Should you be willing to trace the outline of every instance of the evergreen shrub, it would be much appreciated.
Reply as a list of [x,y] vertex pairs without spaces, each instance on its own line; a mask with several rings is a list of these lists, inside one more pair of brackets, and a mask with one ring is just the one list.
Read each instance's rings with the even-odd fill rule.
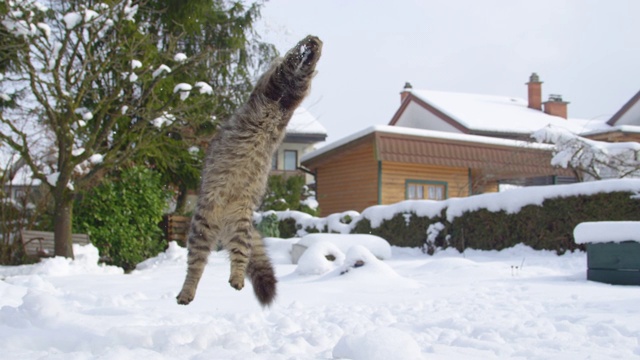
[[166,246],[161,229],[158,225],[161,221],[170,194],[164,187],[159,174],[144,167],[131,167],[120,172],[109,176],[98,186],[83,194],[76,204],[74,220],[74,232],[87,233],[90,237],[91,241],[98,249],[102,258],[107,263],[121,267],[128,271],[133,270],[138,263],[163,251]]

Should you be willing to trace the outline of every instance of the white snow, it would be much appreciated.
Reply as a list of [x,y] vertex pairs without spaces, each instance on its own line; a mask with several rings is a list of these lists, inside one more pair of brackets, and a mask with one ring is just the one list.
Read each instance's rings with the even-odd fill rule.
[[52,186],[56,186],[60,173],[58,172],[54,172],[54,173],[47,175],[46,178],[47,183]]
[[[606,142],[593,140],[579,136],[565,129],[554,126],[547,126],[535,132],[530,136],[540,142],[555,143],[554,155],[551,161],[551,165],[565,168],[570,167],[576,169],[585,169],[602,178],[640,177],[638,154],[640,154],[640,144],[636,142]],[[591,180],[594,175],[587,173],[585,178]]]
[[612,242],[617,243],[627,241],[633,241],[640,242],[640,222],[628,221],[605,221],[601,222],[588,222],[580,223],[574,230],[574,234],[575,242],[579,244],[594,243],[601,243]]
[[93,164],[99,164],[103,162],[104,158],[105,157],[101,154],[94,154],[89,158],[89,162]]
[[84,18],[84,22],[87,23],[91,22],[93,20],[98,17],[99,17],[99,14],[96,12],[92,10],[88,9],[85,10]]
[[152,124],[158,128],[160,128],[165,125],[171,125],[175,120],[175,116],[165,111],[162,115],[152,120]]
[[138,60],[135,59],[131,61],[131,66],[132,70],[143,67],[142,66],[142,62]]
[[76,12],[72,12],[68,13],[63,16],[63,20],[65,23],[66,29],[69,30],[73,29],[81,23],[83,19],[82,15]]
[[286,133],[303,134],[327,134],[327,130],[322,125],[308,110],[303,107],[299,107],[295,110],[291,119],[286,128]]
[[295,265],[282,261],[287,258],[288,240],[268,239],[268,249],[274,259],[279,293],[273,307],[263,310],[255,300],[250,283],[240,293],[228,286],[228,255],[223,252],[212,253],[194,303],[186,307],[175,304],[175,297],[182,283],[186,267],[186,250],[172,243],[167,251],[143,263],[130,275],[117,268],[97,265],[97,253],[92,246],[74,247],[76,260],[52,258],[35,265],[0,266],[0,347],[5,359],[95,359],[339,359],[548,359],[552,358],[581,359],[637,358],[640,354],[640,314],[637,310],[638,287],[610,285],[586,281],[586,254],[578,252],[561,256],[520,246],[498,252],[467,250],[464,255],[448,249],[429,257],[416,249],[394,248],[391,259],[380,261],[357,245],[345,259],[345,263],[361,258],[368,259],[362,267],[351,267],[342,275],[340,266],[319,275],[297,273]]
[[174,94],[178,92],[180,93],[180,99],[183,101],[187,99],[193,87],[189,84],[185,83],[179,83],[174,87],[173,92]]
[[552,125],[565,128],[575,133],[580,133],[606,127],[603,121],[576,119],[564,119],[560,117],[549,115],[541,111],[528,108],[527,100],[512,97],[439,91],[411,89],[411,93],[447,115],[467,128],[479,131],[484,131],[529,134],[547,125]]
[[187,58],[186,54],[182,53],[176,53],[174,57],[174,61],[179,62],[183,62],[187,60]]
[[171,73],[171,69],[166,65],[165,64],[161,64],[152,74],[153,78],[155,78],[159,76],[164,72]]
[[196,82],[194,85],[194,87],[199,88],[200,95],[201,94],[213,95],[213,89],[210,85],[205,82],[203,82],[199,81],[201,82]]
[[36,25],[44,34],[47,39],[50,39],[51,35],[51,29],[49,25],[41,22]]
[[351,247],[357,245],[365,247],[374,255],[378,258],[384,260],[391,257],[391,249],[389,244],[386,240],[374,235],[364,234],[329,234],[316,233],[303,236],[296,244],[309,248],[318,243],[332,243],[337,249],[343,253],[347,253]]

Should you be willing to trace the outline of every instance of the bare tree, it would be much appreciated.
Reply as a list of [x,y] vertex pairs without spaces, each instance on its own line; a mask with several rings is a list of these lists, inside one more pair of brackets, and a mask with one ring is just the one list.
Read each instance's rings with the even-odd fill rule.
[[[106,4],[102,2],[58,2],[51,10],[32,0],[15,0],[6,3],[6,11],[0,11],[0,37],[12,40],[0,42],[0,54],[10,54],[11,63],[0,76],[0,102],[11,103],[14,107],[0,107],[0,142],[17,152],[36,178],[49,188],[54,202],[55,255],[73,257],[71,242],[73,199],[78,191],[100,181],[104,174],[142,151],[150,151],[164,142],[170,134],[190,126],[188,113],[213,90],[206,82],[176,83],[175,78],[188,79],[188,70],[198,59],[188,58],[182,54],[160,54],[154,44],[157,37],[146,32],[147,24],[135,22],[139,4],[127,0]],[[175,39],[165,38],[169,43]]]

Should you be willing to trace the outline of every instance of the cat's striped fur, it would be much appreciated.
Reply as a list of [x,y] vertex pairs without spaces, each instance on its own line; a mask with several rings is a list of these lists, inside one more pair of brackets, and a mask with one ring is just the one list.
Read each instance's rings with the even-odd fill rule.
[[245,274],[250,278],[258,301],[264,306],[271,304],[276,295],[276,278],[261,237],[252,224],[252,212],[259,206],[265,191],[273,154],[282,141],[286,127],[293,113],[307,94],[321,53],[322,43],[317,37],[309,36],[301,41],[282,58],[275,61],[267,72],[259,79],[246,103],[238,109],[234,115],[222,124],[209,146],[202,175],[202,180],[197,205],[192,219],[188,240],[188,268],[183,288],[176,298],[179,304],[188,304],[193,300],[210,252],[220,243],[229,252],[231,268],[229,282],[237,291],[244,287]]

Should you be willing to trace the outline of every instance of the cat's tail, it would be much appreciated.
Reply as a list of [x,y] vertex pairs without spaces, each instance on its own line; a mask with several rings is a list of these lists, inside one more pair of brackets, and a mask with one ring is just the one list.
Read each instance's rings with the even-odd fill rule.
[[251,255],[247,269],[247,275],[251,280],[255,295],[258,300],[263,307],[270,306],[276,296],[277,291],[276,286],[277,282],[271,262],[265,250],[264,244],[262,239],[259,239],[259,241],[255,241],[252,247]]

